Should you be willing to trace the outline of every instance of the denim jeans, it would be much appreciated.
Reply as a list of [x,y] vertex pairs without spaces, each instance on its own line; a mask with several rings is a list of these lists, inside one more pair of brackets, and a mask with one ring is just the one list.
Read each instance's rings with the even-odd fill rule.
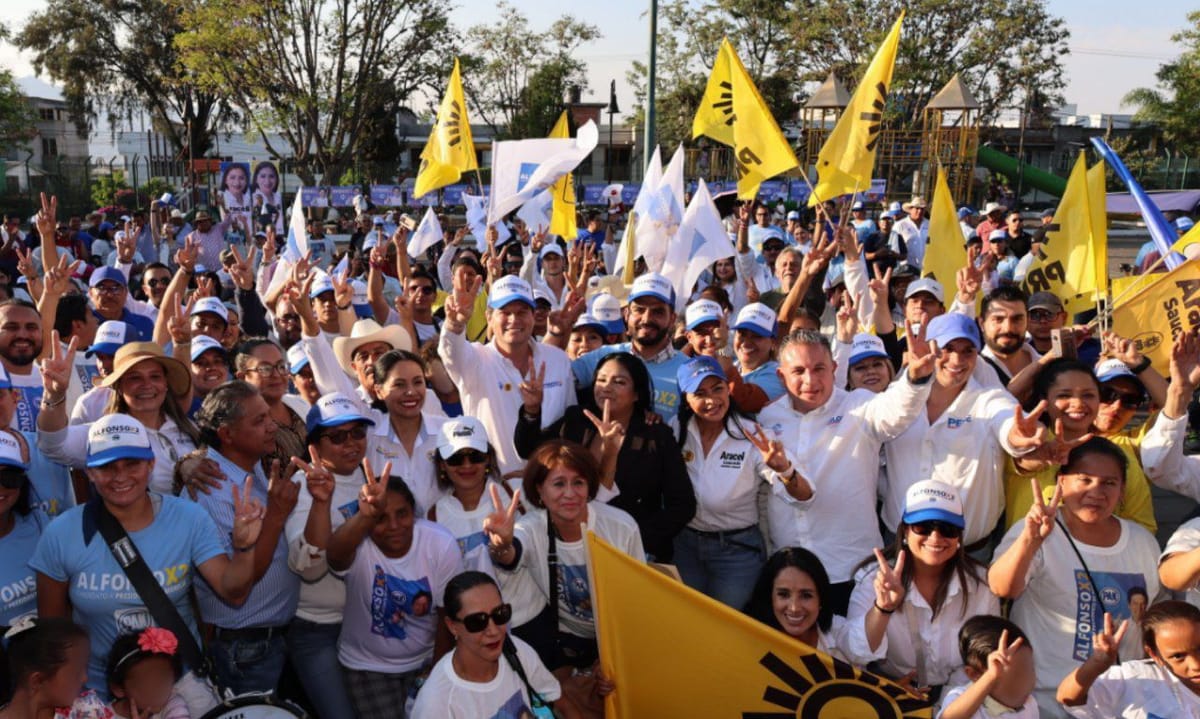
[[344,682],[342,668],[338,661],[337,645],[342,623],[321,624],[295,617],[290,626],[287,638],[288,652],[295,671],[319,719],[354,719],[355,715]]
[[233,639],[214,639],[209,646],[216,672],[216,679],[222,689],[229,689],[236,695],[253,692],[271,692],[276,690],[286,659],[285,639],[280,633],[268,639],[255,640]]
[[687,527],[674,538],[674,562],[685,584],[739,611],[743,610],[751,595],[756,579],[766,560],[765,544],[757,525],[740,530],[725,532],[701,533]]

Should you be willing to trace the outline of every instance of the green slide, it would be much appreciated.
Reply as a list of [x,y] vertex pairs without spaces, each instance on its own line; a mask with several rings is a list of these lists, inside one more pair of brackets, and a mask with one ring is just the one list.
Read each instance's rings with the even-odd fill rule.
[[1028,165],[1020,167],[1018,159],[988,146],[980,146],[977,153],[977,159],[980,165],[990,170],[997,172],[1006,176],[1015,184],[1019,174],[1023,174],[1022,184],[1058,197],[1062,196],[1065,191],[1066,179]]

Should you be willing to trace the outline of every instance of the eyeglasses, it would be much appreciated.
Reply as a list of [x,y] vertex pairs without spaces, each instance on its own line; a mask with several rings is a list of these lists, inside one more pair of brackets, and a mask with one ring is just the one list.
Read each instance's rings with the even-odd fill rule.
[[248,371],[256,373],[262,377],[268,377],[273,374],[283,376],[289,375],[289,366],[282,362],[274,365],[267,364],[263,364],[249,369]]
[[1101,386],[1100,391],[1100,398],[1102,403],[1110,404],[1118,401],[1123,407],[1130,409],[1137,409],[1143,406],[1146,401],[1146,396],[1141,393],[1126,393],[1109,386]]
[[93,288],[98,293],[104,295],[117,295],[126,290],[125,287],[115,284],[100,284]]
[[459,621],[463,624],[465,629],[470,633],[478,633],[484,631],[490,622],[494,622],[498,626],[504,626],[512,619],[512,605],[505,602],[490,612],[479,612],[463,616]]
[[446,464],[457,467],[469,462],[473,464],[485,464],[488,458],[486,454],[476,450],[468,449],[456,453],[449,458],[445,460]]
[[0,487],[7,489],[19,489],[28,481],[28,477],[25,471],[19,469],[13,468],[11,469],[0,470]]
[[340,446],[350,439],[358,441],[364,440],[367,435],[367,430],[365,426],[361,425],[357,425],[351,428],[335,431],[326,432],[322,434],[322,438],[327,439],[331,444]]
[[937,521],[933,521],[921,522],[909,525],[909,529],[915,534],[919,536],[928,536],[935,531],[944,538],[949,539],[957,539],[961,537],[963,529],[947,522]]
[[1036,309],[1030,311],[1028,315],[1030,321],[1039,323],[1050,322],[1055,318],[1057,313],[1043,309]]
[[147,285],[152,288],[156,287],[161,286],[165,287],[169,285],[170,278],[151,278],[146,280]]
[[409,293],[420,294],[426,296],[434,295],[436,291],[435,288],[428,286],[415,286],[408,288]]

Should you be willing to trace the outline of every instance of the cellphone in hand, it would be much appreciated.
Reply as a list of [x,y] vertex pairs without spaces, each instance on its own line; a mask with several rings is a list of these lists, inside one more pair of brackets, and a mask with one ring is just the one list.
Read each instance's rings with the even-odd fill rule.
[[1068,328],[1063,328],[1059,329],[1051,330],[1050,336],[1051,342],[1051,348],[1050,352],[1053,357],[1076,359],[1078,358],[1077,347],[1074,332]]
[[409,214],[401,214],[399,224],[410,231],[415,230],[417,223]]

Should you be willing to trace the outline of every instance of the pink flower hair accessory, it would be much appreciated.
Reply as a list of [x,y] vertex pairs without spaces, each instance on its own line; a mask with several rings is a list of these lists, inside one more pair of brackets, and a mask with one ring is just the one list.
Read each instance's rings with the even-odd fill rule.
[[171,630],[158,627],[149,627],[142,631],[138,638],[138,646],[142,651],[173,656],[178,648],[178,640]]

